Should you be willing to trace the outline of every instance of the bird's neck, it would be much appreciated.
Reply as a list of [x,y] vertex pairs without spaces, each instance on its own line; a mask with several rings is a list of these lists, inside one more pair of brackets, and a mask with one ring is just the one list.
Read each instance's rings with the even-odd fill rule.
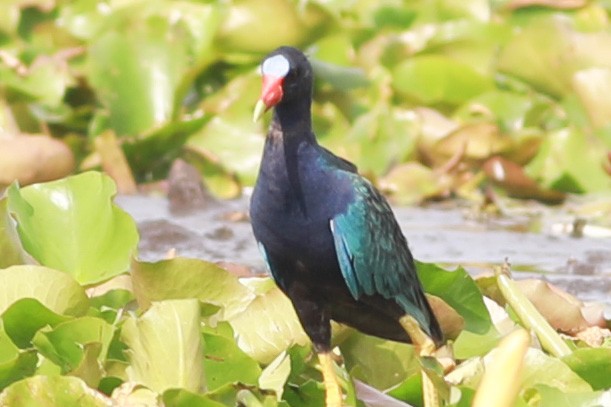
[[285,154],[287,148],[296,147],[303,142],[316,143],[312,130],[311,111],[311,100],[307,98],[281,103],[275,107],[272,126],[272,130],[276,130],[272,136],[281,137],[282,141],[285,146]]
[[276,106],[266,143],[260,176],[272,181],[283,191],[282,196],[287,198],[287,207],[296,206],[301,213],[307,216],[306,204],[300,176],[300,163],[303,159],[302,153],[307,145],[317,145],[316,139],[311,129],[310,100],[306,100],[302,105],[282,103]]

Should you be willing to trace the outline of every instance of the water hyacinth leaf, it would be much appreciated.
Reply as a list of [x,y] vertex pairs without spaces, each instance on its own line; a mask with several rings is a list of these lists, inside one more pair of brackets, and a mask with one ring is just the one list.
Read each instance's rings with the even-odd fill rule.
[[291,372],[291,358],[286,352],[282,352],[264,369],[259,378],[258,381],[259,388],[263,390],[270,390],[274,392],[278,400],[281,400],[283,395],[284,387]]
[[89,306],[89,302],[84,290],[75,280],[65,273],[42,266],[28,265],[18,265],[0,270],[0,313],[4,313],[10,306],[19,300],[25,298],[35,299],[47,308],[56,314],[71,315],[75,316],[84,314]]
[[38,362],[38,358],[34,350],[21,351],[12,341],[5,331],[0,319],[0,390],[12,383],[23,378],[34,374]]
[[107,397],[95,390],[88,387],[84,381],[78,378],[69,376],[34,376],[12,384],[3,391],[0,395],[0,405],[15,407],[29,407],[33,406],[42,407],[70,406],[89,407],[108,407],[110,401]]
[[462,157],[465,161],[469,160],[480,161],[494,154],[498,154],[507,150],[511,147],[511,140],[501,135],[498,126],[490,123],[475,123],[462,126],[438,141],[431,147],[436,160],[440,164],[449,160],[457,154],[457,151],[463,151]]
[[95,350],[96,356],[100,362],[105,361],[109,346],[114,334],[114,327],[98,317],[85,316],[60,323],[51,329],[45,329],[38,331],[32,340],[33,344],[38,351],[47,358],[62,368],[64,372],[72,371],[78,367],[83,361],[86,355],[85,350],[85,345],[90,344],[99,344],[98,348],[89,350],[90,352]]
[[478,334],[482,334],[488,332],[492,325],[491,319],[483,300],[482,294],[474,281],[464,269],[460,267],[453,271],[447,271],[436,265],[431,263],[427,263],[417,262],[417,271],[420,279],[426,292],[439,297],[458,312],[465,319],[465,329]]
[[418,374],[413,374],[397,386],[389,390],[387,394],[393,397],[406,402],[410,404],[410,406],[422,406],[423,395],[422,390],[423,390],[422,381],[422,375]]
[[346,91],[369,85],[369,81],[366,76],[363,70],[359,68],[347,67],[342,66],[313,59],[311,61],[316,77],[338,90]]
[[182,117],[180,121],[173,121],[156,128],[152,131],[147,132],[141,137],[128,140],[122,144],[125,155],[134,171],[135,176],[139,179],[145,179],[152,175],[157,177],[166,176],[171,163],[179,154],[187,139],[195,132],[211,119],[211,116],[205,115],[195,115],[192,117]]
[[261,363],[269,363],[292,344],[305,345],[309,340],[302,328],[290,300],[272,283],[269,288],[257,294],[256,298],[249,303],[246,309],[228,320],[235,333],[238,346],[251,357]]
[[409,59],[397,66],[393,72],[393,86],[398,93],[410,99],[429,104],[441,104],[458,105],[490,89],[492,85],[490,78],[482,75],[469,66],[442,55],[420,55]]
[[611,348],[605,347],[599,348],[580,348],[575,350],[569,355],[564,357],[562,361],[568,365],[571,369],[590,384],[594,390],[602,390],[611,388]]
[[103,377],[104,377],[105,373],[102,368],[102,365],[99,360],[103,345],[98,342],[93,342],[82,345],[82,349],[83,355],[79,363],[73,367],[71,371],[67,372],[68,375],[81,378],[86,384],[92,388],[98,388]]
[[538,407],[595,407],[608,405],[610,398],[608,391],[606,395],[602,392],[565,392],[552,385],[536,385],[526,393],[529,400],[535,402]]
[[499,55],[498,66],[499,71],[518,77],[539,90],[558,98],[565,96],[572,91],[571,81],[574,73],[586,67],[591,66],[611,67],[611,54],[607,51],[611,45],[611,35],[604,31],[589,33],[582,33],[577,31],[566,17],[557,14],[549,15],[539,18],[535,18],[506,44]]
[[[539,349],[532,348],[528,348],[525,355],[523,368],[519,387],[523,390],[540,384],[553,386],[564,392],[587,392],[592,390],[589,384],[559,359],[548,355]],[[488,364],[493,360],[498,349],[495,348],[482,358],[473,358],[463,363],[456,369],[445,377],[450,383],[463,385],[471,387],[477,387]]]
[[[539,349],[529,348],[525,356],[524,367],[522,379],[522,388],[527,388],[532,387],[538,384],[543,384],[553,386],[565,392],[586,392],[592,390],[591,386],[559,359],[548,355]],[[484,364],[489,363],[492,354],[488,354],[484,359]]]
[[66,4],[59,9],[58,24],[69,32],[74,36],[85,40],[90,39],[101,29],[106,21],[104,14],[96,0],[78,0]]
[[602,68],[594,67],[578,71],[574,74],[572,83],[576,93],[585,109],[592,125],[596,129],[604,128],[611,124],[611,103],[607,97],[611,91],[611,67]]
[[[216,40],[216,48],[230,55],[239,54],[254,55],[261,55],[279,46],[287,44],[299,44],[305,42],[308,38],[309,30],[315,32],[321,30],[326,16],[311,4],[305,4],[299,12],[289,0],[275,0],[263,2],[255,0],[244,0],[236,3],[228,10],[228,14],[224,20]],[[261,21],[283,21],[283,24],[260,24]]]
[[418,363],[414,354],[413,347],[406,344],[385,340],[354,331],[349,338],[339,345],[346,364],[346,368],[354,378],[361,380],[377,389],[384,390],[392,387],[402,382],[408,377],[419,371]]
[[453,345],[454,357],[462,360],[477,356],[480,356],[485,354],[494,348],[499,341],[501,336],[494,326],[491,326],[489,330],[481,334],[478,334],[467,330],[463,330],[456,339]]
[[135,252],[138,241],[138,235],[135,223],[129,215],[112,203],[112,198],[116,192],[116,188],[112,180],[106,175],[95,172],[88,172],[56,181],[19,188],[15,184],[8,189],[9,209],[17,221],[19,236],[24,247],[30,255],[43,265],[68,273],[82,285],[93,284],[103,281],[122,273],[128,269],[131,257]]
[[153,263],[134,261],[131,270],[134,293],[141,307],[146,309],[152,301],[159,301],[171,299],[177,299],[196,298],[203,302],[220,307],[219,319],[228,319],[241,312],[255,297],[251,290],[241,284],[237,278],[215,264],[201,260],[177,257],[173,259],[160,261]]
[[159,394],[156,392],[146,387],[131,381],[127,381],[115,388],[112,393],[111,397],[113,404],[111,405],[130,406],[155,407],[159,407]]
[[110,124],[119,136],[136,134],[149,130],[169,120],[173,115],[175,91],[187,65],[187,38],[184,32],[171,24],[168,17],[152,15],[131,24],[127,23],[111,29],[96,37],[89,47],[89,78],[100,99],[110,115]]
[[263,136],[262,123],[253,123],[251,118],[254,103],[260,97],[261,85],[260,78],[252,73],[251,75],[241,76],[233,80],[211,98],[205,102],[203,108],[216,114],[205,126],[191,137],[187,144],[189,148],[196,151],[205,152],[213,157],[217,157],[227,170],[236,173],[241,181],[246,184],[253,184],[260,160],[265,139]]
[[199,392],[205,388],[205,382],[203,364],[203,345],[200,330],[200,314],[199,301],[194,298],[184,300],[170,300],[153,303],[148,311],[138,318],[132,317],[125,322],[121,334],[121,339],[129,348],[127,353],[130,364],[127,371],[130,380],[144,385],[154,391],[160,393],[171,388],[183,388],[190,391]]
[[433,197],[440,197],[447,195],[450,184],[449,180],[442,177],[430,168],[418,162],[409,162],[395,167],[379,181],[379,186],[381,190],[388,194],[393,203],[400,205],[412,205]]
[[31,65],[29,69],[21,75],[11,69],[6,68],[5,64],[0,65],[0,75],[3,79],[3,85],[20,94],[27,99],[32,99],[49,106],[58,106],[61,102],[67,87],[72,84],[73,80],[68,70],[64,60],[60,58],[50,58],[47,56],[40,56]]
[[547,187],[567,192],[582,193],[607,191],[611,186],[611,177],[604,172],[603,165],[605,158],[605,150],[600,140],[588,136],[575,128],[565,128],[549,133],[543,142],[537,155],[525,168],[528,174]]
[[458,109],[455,113],[455,117],[463,120],[478,117],[489,118],[495,121],[502,131],[509,132],[518,130],[523,126],[526,115],[535,103],[532,98],[525,95],[503,90],[492,90],[481,94],[470,100]]
[[227,384],[240,383],[247,385],[256,385],[261,372],[259,364],[240,349],[233,338],[209,333],[204,333],[203,340],[205,344],[204,367],[208,390],[212,391]]
[[184,389],[171,389],[164,392],[162,398],[165,407],[225,407],[227,404],[222,403],[215,401],[204,395],[190,392]]
[[349,133],[341,138],[343,143],[347,140],[357,142],[360,150],[355,163],[361,172],[367,174],[372,173],[378,176],[386,173],[390,165],[404,161],[414,150],[418,124],[416,115],[406,110],[381,106],[358,117]]
[[24,263],[24,253],[20,243],[16,229],[7,209],[8,199],[4,197],[0,199],[0,268],[5,268],[14,265]]
[[15,302],[6,309],[2,315],[5,330],[15,344],[23,349],[31,346],[31,341],[38,330],[46,326],[54,327],[60,323],[69,320],[70,317],[60,315],[52,311],[37,300],[32,298],[24,298]]

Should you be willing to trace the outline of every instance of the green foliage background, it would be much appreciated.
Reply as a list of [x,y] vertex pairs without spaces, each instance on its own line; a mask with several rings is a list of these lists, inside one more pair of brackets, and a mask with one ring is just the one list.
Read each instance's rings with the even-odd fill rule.
[[[133,220],[112,203],[116,185],[104,174],[87,171],[107,164],[100,144],[118,142],[138,182],[164,178],[172,161],[180,156],[196,166],[217,196],[234,197],[254,181],[264,139],[265,123],[251,123],[251,110],[261,90],[257,67],[263,55],[282,44],[299,46],[311,56],[317,75],[314,111],[315,128],[322,143],[358,164],[361,170],[401,204],[454,195],[472,197],[486,178],[505,188],[509,194],[549,199],[556,191],[578,193],[611,191],[607,154],[611,147],[611,38],[608,1],[485,1],[481,0],[391,1],[267,1],[5,0],[0,3],[0,188],[27,171],[68,175],[74,162],[79,175],[48,183],[8,187],[0,202],[0,406],[105,406],[109,405],[184,406],[310,406],[322,404],[321,374],[289,302],[268,279],[240,279],[206,261],[178,258],[150,264],[133,260],[139,237]],[[447,272],[434,265],[418,265],[425,288],[452,306],[460,325],[453,336],[457,369],[436,382],[452,406],[469,406],[480,379],[482,367],[507,329],[492,322],[481,292],[511,311],[513,306],[499,295],[495,279],[473,281],[463,269]],[[592,406],[608,401],[611,382],[609,339],[594,347],[580,339],[563,340],[552,331],[553,340],[568,350],[564,356],[533,344],[527,354],[517,406]],[[357,406],[355,386],[370,385],[378,402],[388,396],[420,406],[419,364],[410,346],[384,341],[341,328],[334,335],[345,363],[338,365],[347,405]],[[496,161],[533,182],[508,184],[499,179]],[[511,312],[504,324],[523,323],[524,316]]]
[[[318,77],[314,113],[315,127],[321,142],[358,164],[361,170],[402,204],[455,193],[468,197],[481,180],[481,167],[489,158],[499,156],[524,169],[540,188],[579,193],[611,190],[611,179],[604,170],[611,145],[611,66],[608,1],[504,1],[468,0],[404,1],[294,1],[290,0],[186,1],[5,0],[0,6],[0,137],[46,133],[69,144],[80,170],[99,167],[101,161],[94,141],[104,134],[115,134],[138,181],[164,178],[173,158],[183,157],[198,167],[214,192],[223,197],[236,196],[242,187],[254,183],[266,125],[251,123],[251,112],[260,90],[257,67],[264,54],[285,43],[303,48],[313,59]],[[519,184],[509,193],[546,198],[540,192]],[[450,171],[443,166],[454,157],[461,162]],[[494,180],[494,170],[486,173]]]

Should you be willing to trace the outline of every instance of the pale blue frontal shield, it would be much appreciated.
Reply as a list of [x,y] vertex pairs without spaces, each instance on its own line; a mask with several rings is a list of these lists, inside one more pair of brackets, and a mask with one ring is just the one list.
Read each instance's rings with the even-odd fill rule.
[[262,65],[262,73],[264,76],[268,76],[280,78],[286,76],[290,69],[290,65],[288,60],[282,55],[275,55],[265,60]]

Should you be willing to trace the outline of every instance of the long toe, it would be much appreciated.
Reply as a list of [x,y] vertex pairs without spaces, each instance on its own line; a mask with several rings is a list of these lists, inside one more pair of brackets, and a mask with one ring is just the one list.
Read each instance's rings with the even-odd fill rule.
[[343,398],[341,389],[335,372],[331,354],[327,352],[318,353],[318,356],[322,371],[325,390],[326,407],[342,407],[342,402]]

